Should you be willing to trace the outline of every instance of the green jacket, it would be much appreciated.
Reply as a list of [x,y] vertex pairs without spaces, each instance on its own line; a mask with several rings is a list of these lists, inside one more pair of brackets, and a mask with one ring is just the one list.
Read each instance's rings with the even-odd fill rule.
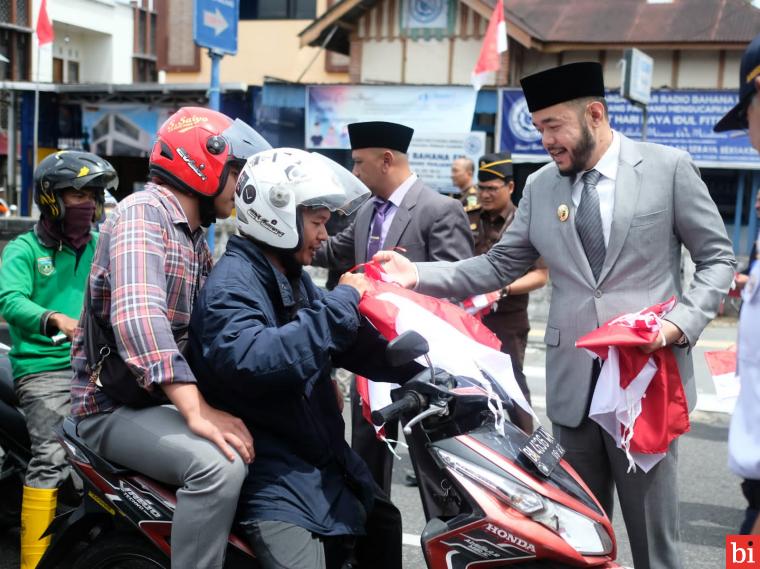
[[96,232],[77,261],[75,251],[66,245],[47,246],[33,230],[17,237],[6,245],[2,253],[2,263],[0,267],[0,314],[8,323],[12,346],[9,355],[15,379],[31,374],[70,368],[70,346],[68,342],[57,347],[52,344],[48,334],[55,334],[58,330],[46,330],[49,316],[56,311],[78,320],[80,313],[98,236]]

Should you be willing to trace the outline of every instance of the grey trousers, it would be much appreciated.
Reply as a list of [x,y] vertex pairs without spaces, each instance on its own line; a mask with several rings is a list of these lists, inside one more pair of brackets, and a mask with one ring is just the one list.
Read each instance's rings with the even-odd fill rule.
[[169,405],[142,409],[122,407],[113,412],[96,415],[83,419],[78,425],[78,434],[94,449],[112,461],[145,474],[161,482],[179,487],[171,535],[172,551],[171,568],[176,569],[222,569],[224,562],[227,541],[233,521],[241,487],[247,473],[247,467],[239,457],[231,463],[213,443],[192,433],[181,415],[175,407]]
[[677,478],[677,441],[672,442],[666,456],[646,474],[641,469],[627,474],[628,461],[623,451],[617,448],[612,438],[595,422],[587,418],[577,429],[553,424],[554,436],[566,450],[565,458],[584,480],[612,519],[614,501],[613,492],[616,487],[636,569],[680,569],[682,565],[678,549],[679,539],[679,508]]
[[23,376],[15,381],[15,391],[24,412],[30,439],[32,455],[25,477],[25,486],[44,489],[58,488],[72,471],[66,460],[65,452],[55,437],[54,430],[70,412],[70,390],[72,374],[71,368]]

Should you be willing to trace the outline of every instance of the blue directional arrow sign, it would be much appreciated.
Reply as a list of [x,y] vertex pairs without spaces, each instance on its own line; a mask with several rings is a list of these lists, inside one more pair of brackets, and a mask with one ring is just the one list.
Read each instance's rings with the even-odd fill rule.
[[237,54],[237,38],[239,7],[239,0],[195,0],[195,9],[193,30],[195,43],[201,47],[208,48],[219,53]]

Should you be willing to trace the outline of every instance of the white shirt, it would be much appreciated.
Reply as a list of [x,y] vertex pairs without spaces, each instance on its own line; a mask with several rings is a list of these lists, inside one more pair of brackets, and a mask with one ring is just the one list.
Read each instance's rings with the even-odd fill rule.
[[[597,170],[601,175],[596,187],[598,195],[605,243],[608,247],[614,208],[615,188],[621,143],[619,134],[612,130],[613,137],[611,144],[593,169]],[[582,177],[585,171],[576,175],[572,188],[572,200],[577,210],[581,200],[583,188]]]
[[418,176],[413,172],[392,194],[388,200],[392,204],[389,210],[386,214],[384,220],[381,233],[381,243],[384,244],[390,227],[396,212],[400,206],[405,196],[417,180]]
[[737,371],[740,377],[741,387],[732,418],[729,433],[729,468],[744,479],[760,479],[760,289],[760,259],[754,263],[750,272],[750,281],[743,290],[743,302],[740,315],[738,336]]

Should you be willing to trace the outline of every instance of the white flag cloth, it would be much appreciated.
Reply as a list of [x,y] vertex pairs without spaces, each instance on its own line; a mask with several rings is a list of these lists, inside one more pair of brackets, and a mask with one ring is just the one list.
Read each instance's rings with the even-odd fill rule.
[[478,59],[472,74],[471,81],[474,88],[478,90],[487,82],[493,82],[496,73],[500,68],[501,54],[507,51],[508,46],[506,22],[504,16],[504,9],[503,0],[498,0],[491,16]]

